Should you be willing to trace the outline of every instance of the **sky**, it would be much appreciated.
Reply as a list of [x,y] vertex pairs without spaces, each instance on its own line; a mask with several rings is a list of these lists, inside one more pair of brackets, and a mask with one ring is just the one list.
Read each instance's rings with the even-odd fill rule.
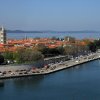
[[100,0],[0,0],[0,26],[4,26],[7,29],[16,30],[14,29],[27,30],[55,30],[62,31],[85,30],[95,30],[100,31]]

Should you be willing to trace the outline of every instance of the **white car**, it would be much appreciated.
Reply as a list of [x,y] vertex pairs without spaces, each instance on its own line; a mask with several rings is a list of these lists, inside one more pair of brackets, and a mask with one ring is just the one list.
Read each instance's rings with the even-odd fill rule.
[[76,60],[78,61],[74,61],[78,63],[80,61]]
[[4,74],[0,72],[0,76],[2,76]]

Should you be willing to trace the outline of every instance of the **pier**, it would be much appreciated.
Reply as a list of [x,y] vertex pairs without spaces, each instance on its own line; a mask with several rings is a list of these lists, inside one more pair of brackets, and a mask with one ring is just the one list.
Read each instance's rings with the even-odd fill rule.
[[97,53],[88,54],[90,55],[81,56],[74,58],[70,59],[72,60],[57,62],[59,63],[50,64],[46,67],[42,68],[40,68],[33,70],[35,69],[29,69],[31,70],[25,69],[27,70],[24,69],[20,71],[16,70],[18,71],[9,72],[11,71],[6,70],[6,67],[4,72],[3,70],[3,74],[2,75],[2,70],[0,67],[0,79],[7,79],[12,78],[25,77],[32,76],[41,75],[45,75],[53,73],[59,71],[69,68],[79,65],[86,63],[91,61],[96,60],[100,58],[100,53],[96,52]]

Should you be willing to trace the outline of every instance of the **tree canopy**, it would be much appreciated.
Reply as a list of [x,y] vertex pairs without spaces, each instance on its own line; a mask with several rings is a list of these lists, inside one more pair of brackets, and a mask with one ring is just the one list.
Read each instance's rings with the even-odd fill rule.
[[26,48],[28,49],[21,48],[23,49],[18,49],[16,53],[14,53],[14,57],[17,62],[20,63],[25,63],[30,62],[28,63],[36,61],[43,59],[43,54],[42,56],[41,52],[32,50],[33,49],[30,49]]
[[100,38],[99,40],[95,40],[94,42],[89,43],[89,44],[88,47],[89,45],[89,50],[93,52],[96,52],[97,49],[100,49]]
[[0,57],[0,64],[4,63],[4,58],[1,54]]

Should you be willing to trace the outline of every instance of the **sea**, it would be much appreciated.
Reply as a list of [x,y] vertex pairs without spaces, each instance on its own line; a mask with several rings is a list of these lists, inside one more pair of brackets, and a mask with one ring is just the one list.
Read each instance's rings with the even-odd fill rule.
[[50,38],[54,37],[59,38],[65,38],[63,37],[68,36],[75,37],[77,39],[91,38],[91,39],[95,38],[96,39],[100,38],[100,33],[56,33],[58,32],[54,33],[49,33],[51,32],[47,33],[7,33],[7,39],[22,39],[27,37],[28,38]]
[[[52,74],[35,76],[22,78],[8,79],[4,80],[0,80],[1,81],[3,82],[3,85],[0,85],[0,100],[100,100],[100,60],[97,60],[93,61],[80,65],[67,69],[53,73]],[[96,34],[90,33],[74,33],[70,34],[64,33],[52,33],[48,34],[44,33],[23,33],[25,34],[17,33],[7,33],[7,38],[11,38],[20,39],[25,37],[26,35],[28,38],[43,37],[53,37],[53,36],[57,37],[72,36],[79,39],[88,38],[96,38],[96,39],[100,37],[99,33],[94,33]]]
[[36,76],[24,78],[20,78],[12,79],[2,80],[4,85],[2,86],[0,86],[0,100],[100,100],[100,60],[96,60],[91,62],[90,62],[80,65],[67,69],[61,71],[46,75]]

